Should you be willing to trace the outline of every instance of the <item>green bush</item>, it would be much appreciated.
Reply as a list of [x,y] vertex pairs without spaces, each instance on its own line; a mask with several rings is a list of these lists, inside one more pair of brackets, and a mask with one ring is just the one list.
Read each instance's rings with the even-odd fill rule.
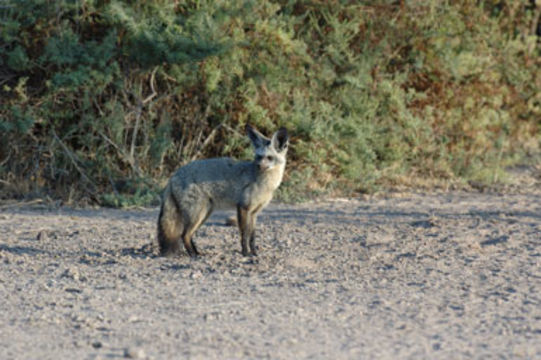
[[161,186],[176,168],[196,158],[225,155],[247,158],[252,152],[242,130],[247,121],[269,133],[284,124],[293,135],[289,169],[279,196],[290,201],[316,194],[351,194],[398,186],[428,187],[472,180],[488,184],[504,180],[504,168],[538,152],[541,111],[541,84],[538,13],[533,2],[471,2],[271,0],[146,1],[94,0],[83,1],[7,0],[0,9],[0,175],[3,197],[44,196],[116,206],[142,205],[156,202]]

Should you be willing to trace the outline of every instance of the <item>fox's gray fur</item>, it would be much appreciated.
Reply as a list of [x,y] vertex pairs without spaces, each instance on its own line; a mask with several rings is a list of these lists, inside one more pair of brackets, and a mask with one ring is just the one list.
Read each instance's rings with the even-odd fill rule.
[[158,224],[158,241],[161,255],[173,255],[180,252],[180,239],[191,257],[199,254],[193,242],[193,236],[196,231],[208,218],[214,210],[236,208],[243,255],[256,255],[255,238],[255,230],[257,214],[271,201],[274,192],[281,183],[285,167],[288,144],[288,135],[285,128],[279,129],[270,139],[264,136],[248,124],[245,129],[254,146],[256,155],[254,160],[241,162],[228,158],[218,158],[194,161],[182,167],[173,175],[165,189]]

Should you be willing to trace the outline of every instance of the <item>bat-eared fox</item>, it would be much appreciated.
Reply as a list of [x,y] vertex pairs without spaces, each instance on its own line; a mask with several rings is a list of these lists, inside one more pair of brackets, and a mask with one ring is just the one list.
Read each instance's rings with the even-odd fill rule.
[[193,236],[196,231],[208,218],[215,209],[236,209],[243,256],[256,255],[255,236],[256,219],[258,214],[271,200],[274,192],[280,184],[283,177],[289,140],[286,128],[281,128],[269,139],[250,125],[246,125],[247,134],[255,149],[255,159],[251,161],[239,161],[229,158],[217,158],[194,161],[180,168],[170,179],[164,191],[158,222],[158,241],[161,254],[167,256],[178,254],[180,250],[180,240],[191,257],[199,254],[193,241]]

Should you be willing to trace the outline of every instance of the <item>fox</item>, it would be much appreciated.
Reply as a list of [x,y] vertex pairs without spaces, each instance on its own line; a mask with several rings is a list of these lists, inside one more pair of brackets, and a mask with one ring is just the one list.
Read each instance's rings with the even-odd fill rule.
[[284,175],[289,141],[289,136],[286,128],[282,127],[269,138],[265,136],[247,123],[245,130],[255,150],[255,158],[251,161],[239,161],[232,158],[213,158],[192,161],[178,169],[169,180],[164,190],[157,226],[157,236],[160,254],[168,257],[180,254],[180,240],[189,256],[194,257],[201,255],[193,241],[194,234],[206,221],[215,210],[236,209],[242,252],[243,256],[257,256],[255,241],[255,232],[257,216],[271,201],[274,193],[281,183]]

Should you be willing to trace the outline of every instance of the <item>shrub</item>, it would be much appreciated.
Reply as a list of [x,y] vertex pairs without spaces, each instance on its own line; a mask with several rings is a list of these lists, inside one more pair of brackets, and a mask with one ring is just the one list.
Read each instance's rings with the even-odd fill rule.
[[539,11],[532,2],[425,2],[285,0],[139,1],[85,1],[7,0],[0,10],[0,176],[4,197],[52,196],[71,201],[88,201],[117,207],[155,203],[160,188],[174,169],[196,158],[225,155],[249,158],[251,150],[242,130],[247,121],[268,132],[284,124],[293,135],[289,169],[280,194],[284,200],[312,194],[351,194],[398,186],[431,186],[472,180],[488,183],[502,181],[505,167],[539,152],[539,120],[541,113],[541,81],[539,49]]

